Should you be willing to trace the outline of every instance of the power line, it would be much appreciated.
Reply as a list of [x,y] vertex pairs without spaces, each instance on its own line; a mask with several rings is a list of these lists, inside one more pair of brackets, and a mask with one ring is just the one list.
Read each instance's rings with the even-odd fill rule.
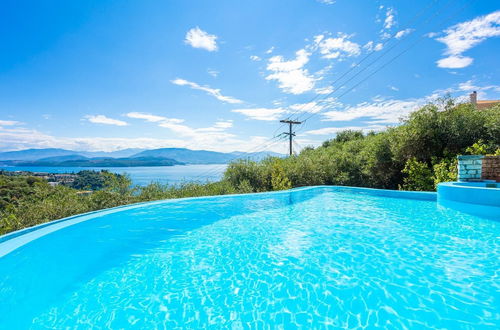
[[[345,92],[341,94],[339,99],[355,88],[360,85],[382,69],[391,63],[396,59],[405,53],[421,40],[423,38],[423,34],[416,42],[402,52],[397,55],[366,77],[354,86]],[[386,54],[392,49],[396,46],[393,46],[382,55],[377,58],[376,60],[371,62],[363,71],[372,65]],[[253,148],[257,150],[263,145],[267,142],[270,142],[277,138],[279,139],[282,135],[281,133],[280,135],[274,136],[272,138],[255,148]],[[303,121],[304,123],[312,117],[317,114],[323,112],[321,111],[310,115]],[[323,100],[330,96],[339,89],[338,89],[324,96]],[[363,61],[370,56],[374,52],[372,52],[359,62],[357,66]],[[348,72],[341,77],[336,80],[337,81],[345,76],[353,70],[348,70]],[[229,160],[230,162],[241,157],[237,156]],[[465,4],[460,11],[464,9],[468,4]],[[354,78],[351,77],[344,85],[348,82]],[[201,177],[206,174],[202,174],[196,177]],[[320,95],[316,95],[314,99],[315,99]],[[284,122],[280,127],[280,128],[284,126]],[[398,44],[402,41],[400,39],[397,44]],[[279,141],[275,141],[273,144],[277,143]],[[268,146],[264,146],[265,149]],[[252,153],[253,151],[246,153]],[[429,21],[427,19],[426,23]],[[291,117],[289,115],[288,119]],[[278,131],[276,130],[274,134]],[[358,73],[356,76],[360,74]]]
[[[337,97],[338,100],[354,89],[359,86],[374,75],[393,62],[398,58],[407,52],[416,45],[423,40],[426,34],[422,34],[416,41],[385,63],[383,64],[374,71],[350,88]],[[453,14],[447,17],[447,19],[441,21],[439,24],[444,23],[456,16],[468,6],[476,0],[472,0],[471,2],[467,3],[467,2],[457,11]],[[302,122],[305,123],[311,118],[316,115],[320,114],[323,111],[319,111],[311,114],[304,119],[302,119]],[[300,127],[303,129],[304,126]]]
[[[374,48],[369,53],[347,70],[339,77],[329,84],[334,85],[341,80],[350,73],[356,69],[366,60],[372,55],[377,52]],[[410,28],[411,24],[439,1],[437,0],[433,0],[422,10],[413,17],[406,25],[406,29]],[[290,114],[287,118],[288,119],[297,114],[303,112],[304,108],[309,104],[310,104],[323,95],[317,94],[310,101],[305,103],[300,107]],[[391,50],[404,41],[407,37],[403,36],[392,46],[388,49],[385,50],[381,56],[377,57],[378,58],[367,66],[369,66],[387,54]],[[322,98],[324,100],[329,97],[335,92],[348,82],[344,82],[340,87],[335,89]],[[382,45],[384,47],[396,39],[392,37]],[[272,134],[274,135],[282,126],[281,126]],[[447,4],[453,1],[451,0]],[[359,73],[355,75],[356,77]]]
[[292,126],[301,124],[303,122],[288,120],[280,120],[281,123],[284,123],[289,124],[289,132],[285,132],[281,133],[289,137],[289,155],[292,156],[293,154],[293,146],[292,148],[293,140],[293,136],[295,136],[295,134],[296,133],[292,132]]
[[[253,148],[245,152],[248,154],[256,153],[260,151],[264,150],[286,139],[282,134],[280,134],[269,139],[265,141],[256,147]],[[218,172],[222,167],[227,166],[227,162],[226,164],[220,164],[215,167],[200,174],[193,178],[194,180],[205,177],[210,176]],[[228,163],[238,159],[242,159],[245,157],[241,157],[241,154],[228,160]],[[277,140],[273,142],[273,140]]]

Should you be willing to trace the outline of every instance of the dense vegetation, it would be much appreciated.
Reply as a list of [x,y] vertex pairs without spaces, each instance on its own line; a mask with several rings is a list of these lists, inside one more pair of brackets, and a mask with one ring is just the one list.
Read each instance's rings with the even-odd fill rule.
[[[413,113],[398,126],[379,133],[364,134],[357,131],[344,131],[318,148],[306,148],[297,156],[284,159],[271,157],[259,162],[240,160],[229,165],[221,181],[213,183],[187,183],[175,186],[153,183],[144,187],[133,187],[128,177],[107,172],[82,171],[70,186],[60,185],[53,187],[43,180],[28,176],[12,176],[0,175],[0,234],[66,216],[130,203],[173,198],[279,190],[300,186],[329,184],[412,190],[433,190],[438,182],[456,180],[456,155],[461,154],[479,154],[500,153],[500,106],[479,112],[468,104],[454,105],[450,100],[440,105],[430,104]],[[91,194],[85,190],[94,190]]]
[[[281,188],[311,185],[344,185],[391,189],[416,190],[434,190],[436,184],[442,181],[453,181],[456,177],[456,156],[460,154],[473,153],[492,154],[500,152],[500,106],[479,112],[469,104],[454,105],[450,99],[440,105],[430,104],[413,113],[403,120],[400,126],[389,128],[385,132],[364,134],[357,131],[345,131],[338,134],[334,139],[324,142],[321,147],[304,149],[298,156],[284,159],[270,158],[258,163],[246,160],[231,163],[225,173],[225,177],[234,187],[244,187],[253,191],[263,191]],[[271,179],[278,174],[286,184],[282,187]]]

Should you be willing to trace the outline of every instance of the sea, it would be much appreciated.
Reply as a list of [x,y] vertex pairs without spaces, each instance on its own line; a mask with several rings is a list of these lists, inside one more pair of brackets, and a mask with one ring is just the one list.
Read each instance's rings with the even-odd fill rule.
[[107,170],[114,173],[123,174],[128,174],[134,185],[139,185],[143,186],[153,182],[164,184],[179,184],[185,182],[202,182],[200,183],[212,182],[220,180],[228,164],[211,164],[209,165],[186,165],[164,166],[138,167],[62,167],[24,166],[20,167],[12,166],[0,166],[0,170],[13,171],[24,171],[50,173],[76,173],[83,170]]

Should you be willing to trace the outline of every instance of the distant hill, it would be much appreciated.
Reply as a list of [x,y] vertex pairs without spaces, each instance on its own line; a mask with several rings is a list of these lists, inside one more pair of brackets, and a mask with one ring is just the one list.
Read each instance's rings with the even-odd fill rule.
[[183,148],[161,148],[159,149],[147,150],[132,156],[132,158],[137,157],[164,157],[178,160],[178,161],[191,164],[220,164],[227,163],[235,159],[242,158],[249,158],[257,161],[269,156],[274,156],[281,157],[284,155],[272,152],[266,152],[248,153],[240,152],[226,153],[202,150],[194,150]]
[[[110,163],[110,159],[123,159],[117,163],[127,163],[125,159],[132,159],[143,158],[142,162],[165,163],[172,161],[188,164],[223,164],[239,158],[248,158],[257,161],[269,156],[273,156],[282,157],[283,155],[272,152],[260,152],[252,153],[238,152],[226,153],[203,150],[194,150],[183,148],[164,148],[148,150],[130,148],[113,152],[82,152],[63,149],[51,148],[46,149],[31,149],[16,151],[4,152],[0,152],[0,160],[4,165],[31,166],[106,166],[104,165],[68,165],[78,163],[85,164],[90,163],[95,164],[99,163],[101,164]],[[130,165],[133,166],[157,166],[155,165]],[[164,158],[164,162],[159,160]]]
[[192,164],[218,164],[225,163],[231,160],[234,156],[230,154],[211,151],[199,150],[193,150],[182,148],[163,148],[159,149],[149,150],[144,151],[132,156],[132,158],[139,157],[163,157],[168,158],[175,159],[181,162]]
[[77,154],[85,156],[91,158],[99,157],[112,158],[126,158],[134,155],[145,150],[146,149],[136,148],[127,148],[129,149],[124,149],[116,151],[110,152],[76,152]]
[[55,148],[47,148],[45,149],[29,149],[17,151],[0,152],[0,160],[21,160],[30,161],[43,159],[53,157],[67,156],[71,156],[78,155],[90,158],[100,157],[111,158],[124,158],[129,157],[140,152],[145,149],[133,148],[125,149],[117,151],[111,152],[97,152],[75,151],[63,149]]
[[34,160],[51,157],[63,156],[72,155],[76,153],[75,151],[53,148],[49,148],[45,149],[29,149],[17,151],[0,152],[0,160]]
[[81,160],[85,160],[90,159],[86,157],[78,154],[70,154],[72,155],[57,156],[42,158],[35,161],[40,162],[59,162],[68,161]]
[[66,157],[74,157],[72,156],[65,156],[61,157],[51,157],[40,160],[22,162],[18,162],[13,165],[18,166],[35,166],[58,167],[126,167],[149,166],[165,166],[181,165],[185,164],[169,158],[155,157],[118,158],[87,158],[83,157],[76,159],[63,159]]

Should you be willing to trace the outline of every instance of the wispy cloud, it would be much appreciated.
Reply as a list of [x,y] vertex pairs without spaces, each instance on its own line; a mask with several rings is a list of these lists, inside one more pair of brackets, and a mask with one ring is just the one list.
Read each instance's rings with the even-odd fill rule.
[[[16,126],[9,128],[0,126],[0,150],[17,150],[29,148],[62,148],[79,151],[114,151],[129,148],[140,148],[149,149],[171,147],[180,147],[228,152],[233,151],[243,151],[251,149],[256,145],[260,145],[266,141],[269,137],[259,136],[251,136],[245,139],[223,132],[212,132],[200,131],[195,137],[184,136],[177,138],[171,138],[125,137],[63,137],[50,135],[36,130]],[[225,121],[220,121],[214,125],[215,130],[225,129],[229,124]],[[278,145],[269,146],[268,150],[280,151]]]
[[202,134],[201,136],[200,133],[213,133],[225,131],[233,126],[233,122],[230,120],[219,120],[212,126],[204,128],[193,128],[184,124],[185,120],[176,118],[170,118],[162,116],[152,114],[148,113],[136,112],[131,112],[126,114],[127,117],[135,119],[140,119],[149,122],[156,123],[160,127],[169,129],[173,131],[173,132],[182,136],[194,138],[202,138]]
[[367,102],[360,103],[354,106],[350,106],[343,110],[334,110],[323,113],[323,121],[350,121],[358,119],[363,119],[373,121],[380,123],[389,124],[398,123],[400,118],[417,109],[422,104],[422,100],[385,100],[387,101]]
[[120,120],[107,117],[104,115],[88,115],[84,117],[89,121],[89,122],[97,124],[101,124],[119,126],[127,126],[128,124],[127,122]]
[[335,4],[334,3],[337,1],[333,0],[316,0],[317,2],[329,5]]
[[287,61],[281,56],[274,56],[270,58],[266,69],[272,73],[266,76],[266,80],[274,80],[278,81],[278,85],[284,92],[292,94],[301,94],[314,88],[315,80],[313,76],[309,74],[308,70],[303,67],[308,63],[310,54],[304,48],[296,52],[296,58],[292,60]]
[[323,95],[332,93],[334,91],[333,87],[329,86],[324,87],[318,88],[314,91],[318,94],[322,94]]
[[444,36],[435,39],[443,43],[448,47],[443,54],[448,56],[437,61],[438,67],[445,68],[463,68],[472,64],[474,58],[463,56],[463,53],[489,38],[500,36],[500,10],[487,15],[478,17],[472,20],[460,23],[450,27],[444,31]]
[[217,78],[217,77],[220,72],[216,70],[212,69],[207,69],[207,73],[211,76],[215,78]]
[[183,119],[169,118],[162,116],[154,115],[149,113],[135,112],[131,112],[126,114],[127,117],[135,119],[141,119],[150,122],[160,122],[181,123],[185,121]]
[[0,120],[0,126],[12,126],[21,124],[21,123],[17,121],[7,120]]
[[259,56],[253,55],[249,57],[251,58],[250,59],[253,61],[261,61],[261,58]]
[[408,29],[401,30],[396,33],[394,37],[397,39],[400,39],[414,31],[414,30],[410,28],[406,28]]
[[349,130],[362,131],[365,133],[372,131],[376,131],[374,132],[380,131],[386,128],[386,126],[382,125],[368,125],[366,126],[356,126],[334,127],[329,127],[313,130],[311,130],[304,132],[304,135],[335,135],[340,132],[342,131]]
[[203,91],[219,100],[227,103],[236,104],[242,103],[244,102],[240,100],[233,97],[227,96],[222,95],[220,89],[215,89],[208,86],[202,86],[196,83],[188,81],[183,79],[177,78],[177,79],[170,81],[174,84],[181,86],[188,86],[193,89]]
[[199,48],[204,49],[211,52],[218,49],[216,40],[218,36],[209,34],[198,27],[189,30],[186,34],[185,43],[195,48]]
[[369,41],[362,47],[365,49],[371,52],[372,51],[379,51],[383,49],[384,45],[383,43],[376,43],[376,45],[373,41]]
[[231,112],[239,113],[251,119],[265,121],[273,121],[281,119],[282,116],[288,112],[285,108],[249,108],[247,109],[235,109]]
[[346,34],[340,33],[335,37],[325,37],[325,35],[318,35],[314,37],[314,43],[316,47],[318,47],[321,54],[323,58],[328,59],[334,59],[342,57],[358,56],[361,52],[361,46],[358,44],[349,40],[352,37]]
[[386,9],[386,12],[384,22],[384,29],[390,29],[396,24],[395,15],[394,9],[389,7],[389,8]]

